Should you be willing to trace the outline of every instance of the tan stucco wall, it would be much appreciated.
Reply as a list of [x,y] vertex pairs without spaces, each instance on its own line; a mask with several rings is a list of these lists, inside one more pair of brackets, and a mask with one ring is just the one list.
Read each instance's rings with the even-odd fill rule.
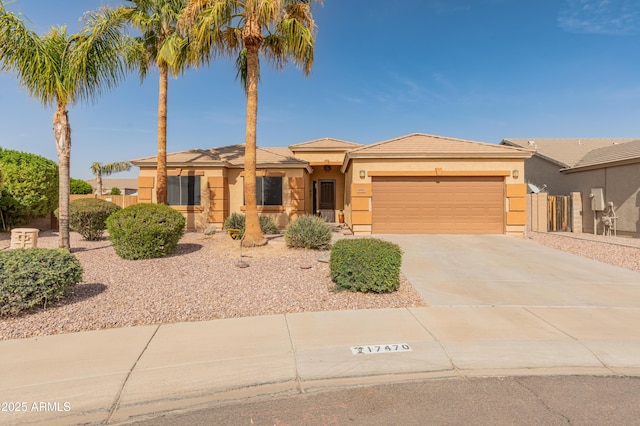
[[[191,173],[195,173],[201,176],[201,206],[173,206],[171,207],[183,213],[186,219],[188,230],[203,230],[211,224],[215,224],[221,227],[222,223],[211,223],[208,219],[208,214],[210,203],[210,194],[208,186],[208,177],[224,177],[225,173],[225,169],[219,167],[215,168],[182,168],[178,169],[169,167],[167,170],[168,175],[187,175]],[[154,185],[151,192],[151,202],[157,203],[156,192],[156,167],[151,168],[140,168],[140,178],[152,178]],[[139,202],[144,202],[139,196]],[[144,189],[139,188],[139,193]]]
[[[258,206],[258,211],[259,215],[272,217],[281,230],[285,228],[289,221],[304,213],[307,207],[307,200],[300,206],[294,205],[293,196],[292,191],[296,190],[290,186],[290,178],[299,178],[302,182],[306,182],[306,173],[304,169],[270,169],[268,170],[258,170],[258,176],[266,174],[268,176],[283,176],[283,206]],[[243,181],[242,177],[243,173],[243,169],[228,169],[227,174],[229,189],[229,205],[230,213],[244,213],[243,204]],[[306,187],[298,189],[302,195],[309,192]]]
[[[606,202],[613,201],[615,211],[619,217],[617,228],[621,233],[635,235],[640,233],[640,179],[640,164],[632,164],[571,173],[562,173],[558,170],[562,167],[543,159],[535,156],[525,162],[525,174],[528,181],[538,186],[547,185],[545,192],[551,195],[568,195],[572,192],[580,192],[582,200],[582,232],[593,233],[594,228],[593,215],[589,194],[592,188],[603,188]],[[602,224],[598,220],[597,225],[597,233],[603,233]],[[580,224],[574,223],[574,228]]]
[[[372,180],[370,174],[389,172],[409,175],[422,173],[427,174],[465,172],[483,174],[481,173],[503,172],[505,176],[505,233],[514,236],[524,236],[526,221],[526,195],[524,175],[524,159],[470,159],[448,160],[414,159],[372,159],[354,158],[350,162],[345,172],[345,183],[348,191],[350,187],[361,186],[361,190],[370,187]],[[345,206],[345,214],[348,224],[356,234],[365,234],[371,232],[371,225],[366,223],[367,213],[362,211],[356,212],[358,217],[354,217],[353,201],[354,197],[362,198],[362,194],[357,196],[352,192],[346,197]],[[360,170],[365,170],[365,178],[360,178]],[[514,170],[518,170],[518,177],[514,178],[512,174]],[[365,200],[358,200],[358,205],[366,205]]]
[[294,151],[295,157],[310,163],[326,163],[324,162],[337,163],[342,164],[345,155],[344,151],[315,151],[311,152],[307,151]]
[[[323,166],[315,166],[310,177],[312,184],[322,180],[331,180],[335,181],[335,203],[336,207],[335,212],[336,222],[338,219],[338,215],[340,211],[344,210],[344,195],[345,179],[344,175],[340,170],[340,166],[331,166],[330,171],[325,171]],[[312,210],[313,204],[313,193],[312,191],[309,199]]]
[[[617,230],[623,234],[636,235],[640,233],[640,183],[640,164],[632,164],[582,172],[563,174],[564,180],[561,187],[563,192],[551,195],[568,195],[570,191],[580,192],[582,197],[582,224],[583,232],[593,233],[593,212],[591,208],[591,201],[589,194],[592,188],[604,188],[605,203],[613,202],[613,207],[618,217]],[[599,219],[602,215],[598,212],[597,232],[602,234],[603,228]]]

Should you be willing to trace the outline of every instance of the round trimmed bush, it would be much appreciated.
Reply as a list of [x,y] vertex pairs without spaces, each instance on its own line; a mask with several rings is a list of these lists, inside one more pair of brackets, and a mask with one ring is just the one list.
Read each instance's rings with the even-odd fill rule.
[[312,215],[303,215],[289,223],[285,231],[285,241],[288,247],[319,249],[327,246],[331,243],[332,233],[330,226],[320,217]]
[[345,239],[337,241],[332,247],[330,255],[330,273],[332,281],[336,283],[338,288],[352,291],[381,293],[394,291],[398,289],[400,280],[400,269],[402,258],[402,251],[397,244],[373,238],[360,238],[358,239]]
[[186,222],[185,217],[179,212],[164,204],[154,204],[142,203],[130,206],[120,210],[108,217],[106,221],[109,237],[117,254],[122,258],[132,260],[163,257],[174,252],[180,239],[184,233]]
[[107,227],[106,220],[109,216],[117,211],[122,209],[115,204],[101,199],[91,198],[83,198],[72,201],[69,206],[70,214],[70,229],[82,235],[86,240],[93,241],[99,240],[102,236]]
[[46,305],[62,298],[70,287],[82,281],[83,270],[79,260],[67,251],[58,249],[32,248],[0,251],[0,316],[13,315],[37,305]]

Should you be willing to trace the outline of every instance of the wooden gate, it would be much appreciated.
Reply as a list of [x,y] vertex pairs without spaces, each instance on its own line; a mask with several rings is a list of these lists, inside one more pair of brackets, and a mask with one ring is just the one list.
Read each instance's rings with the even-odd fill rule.
[[558,232],[556,231],[569,232],[572,230],[571,198],[570,196],[559,196],[549,195],[547,199],[547,207],[548,229],[549,232]]

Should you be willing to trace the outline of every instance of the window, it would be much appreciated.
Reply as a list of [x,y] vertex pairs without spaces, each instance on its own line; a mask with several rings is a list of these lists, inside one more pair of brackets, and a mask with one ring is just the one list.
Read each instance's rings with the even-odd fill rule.
[[168,205],[185,206],[197,206],[201,205],[200,176],[168,176],[168,195],[167,197]]
[[256,190],[257,206],[282,206],[283,202],[282,180],[281,176],[273,177],[275,176],[258,176],[256,179]]

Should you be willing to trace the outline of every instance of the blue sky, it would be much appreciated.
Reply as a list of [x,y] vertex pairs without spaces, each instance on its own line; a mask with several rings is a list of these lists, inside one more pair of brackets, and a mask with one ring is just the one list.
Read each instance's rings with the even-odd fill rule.
[[[372,143],[414,132],[420,132],[493,143],[509,137],[640,137],[640,0],[325,0],[324,6],[315,5],[314,14],[318,27],[315,65],[308,79],[292,65],[283,71],[274,71],[264,62],[259,95],[258,145],[265,147],[284,146],[327,136],[360,143]],[[94,104],[81,104],[69,107],[72,130],[71,176],[80,179],[91,179],[90,164],[96,160],[105,163],[156,155],[157,72],[152,72],[142,84],[136,75],[131,75],[114,90],[98,98]],[[245,142],[245,98],[230,61],[222,59],[204,68],[189,71],[169,83],[168,151],[214,147]],[[51,125],[53,110],[44,108],[19,88],[13,75],[0,73],[0,146],[38,154],[57,161]],[[52,25],[66,25],[75,32],[82,12],[104,5],[121,5],[119,0],[64,0],[64,8],[51,0],[14,0],[7,8],[24,13],[31,27],[42,34]],[[114,177],[137,176],[137,170]]]

